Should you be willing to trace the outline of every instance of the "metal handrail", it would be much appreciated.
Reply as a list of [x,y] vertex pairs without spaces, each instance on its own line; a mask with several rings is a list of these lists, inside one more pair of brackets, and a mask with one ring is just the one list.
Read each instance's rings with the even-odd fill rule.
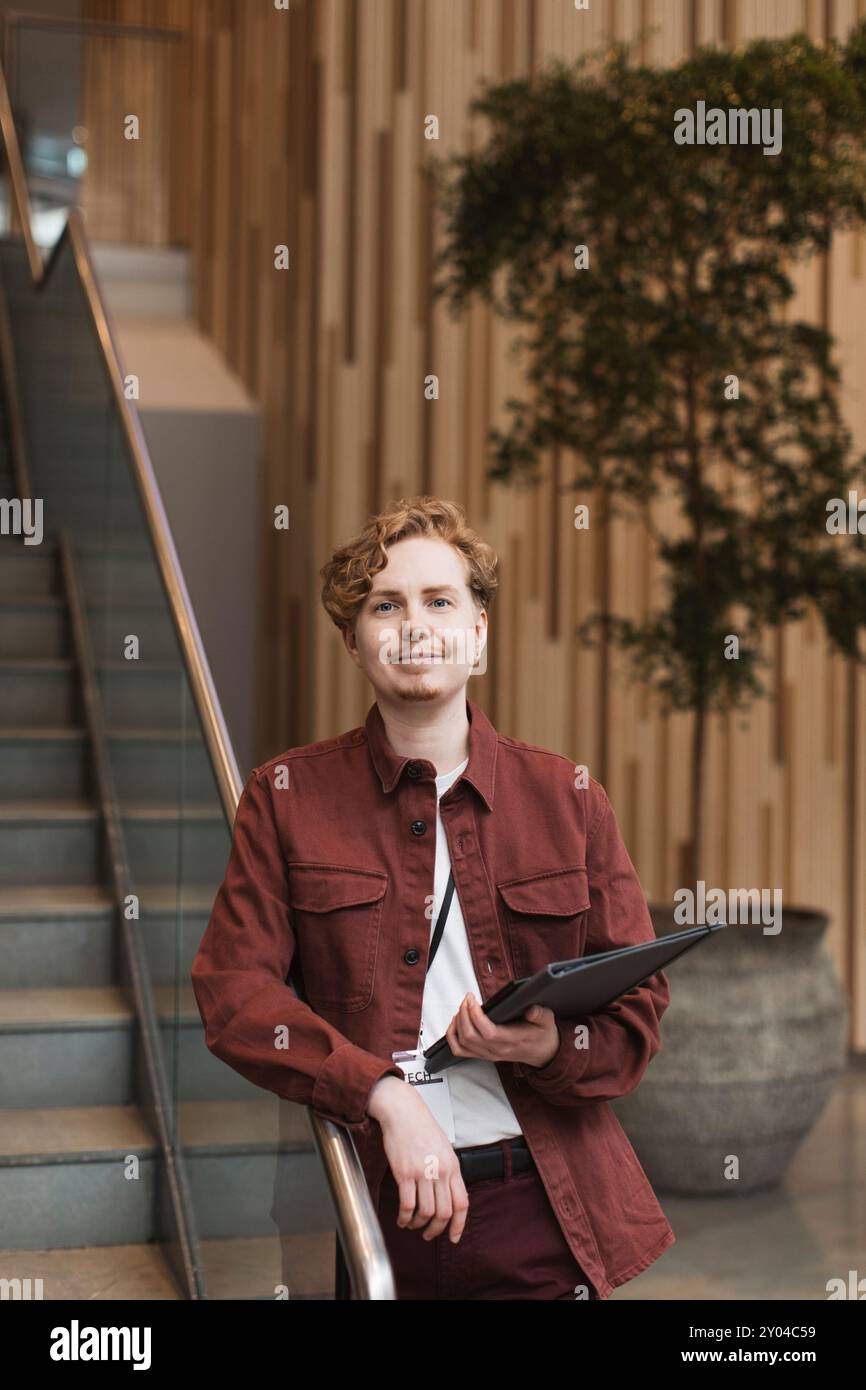
[[[0,121],[10,168],[12,190],[25,239],[34,285],[44,285],[67,237],[77,267],[120,418],[134,476],[142,502],[156,559],[228,825],[233,826],[243,785],[179,561],[137,410],[124,393],[122,360],[93,267],[81,212],[74,206],[46,264],[37,250],[32,234],[26,182],[3,69],[0,64]],[[360,1300],[394,1300],[393,1273],[351,1133],[306,1106],[319,1157],[330,1188],[349,1277]]]
[[4,71],[0,67],[0,123],[6,155],[13,203],[22,229],[31,274],[35,284],[40,284],[44,275],[44,264],[32,232],[30,205],[26,177],[15,125]]

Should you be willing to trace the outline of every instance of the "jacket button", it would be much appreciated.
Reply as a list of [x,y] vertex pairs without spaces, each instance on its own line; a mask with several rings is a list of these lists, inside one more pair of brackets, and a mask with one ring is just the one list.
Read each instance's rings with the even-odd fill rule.
[[411,823],[411,832],[417,836],[423,835],[427,829],[427,823],[422,820],[417,820]]
[[407,775],[414,780],[421,776],[422,772],[421,766],[418,763],[410,762],[407,767]]
[[414,948],[409,948],[404,954],[404,962],[410,965],[416,965],[420,959],[420,952]]

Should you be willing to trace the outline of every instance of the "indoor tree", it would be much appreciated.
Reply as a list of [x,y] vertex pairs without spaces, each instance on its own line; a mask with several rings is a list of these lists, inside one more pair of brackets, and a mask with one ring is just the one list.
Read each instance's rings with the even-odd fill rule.
[[[626,44],[568,66],[559,60],[531,79],[488,85],[471,107],[487,121],[478,147],[433,167],[444,222],[436,290],[458,312],[474,293],[519,327],[515,345],[525,356],[526,399],[508,399],[509,429],[491,431],[492,478],[537,482],[543,452],[554,445],[573,451],[575,489],[595,489],[604,514],[637,516],[651,531],[663,569],[664,601],[641,621],[598,611],[576,630],[587,643],[603,636],[626,652],[631,672],[660,694],[666,708],[690,711],[693,717],[691,785],[692,877],[700,871],[702,786],[708,713],[746,706],[762,689],[760,645],[765,630],[816,610],[835,649],[856,659],[866,614],[866,536],[828,532],[828,504],[866,481],[841,410],[833,337],[815,324],[791,319],[791,264],[828,250],[834,229],[861,228],[866,220],[866,22],[852,30],[846,43],[815,44],[805,35],[753,42],[737,51],[708,47],[672,68],[632,65]],[[779,153],[764,153],[765,143],[678,143],[674,134],[700,102],[712,110],[781,113]],[[658,529],[659,501],[674,505],[676,523]]]

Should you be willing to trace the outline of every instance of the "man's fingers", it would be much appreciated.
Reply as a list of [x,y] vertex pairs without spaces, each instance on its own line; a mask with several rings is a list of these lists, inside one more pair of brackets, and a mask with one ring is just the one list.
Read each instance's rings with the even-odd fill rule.
[[492,1022],[484,1012],[482,1007],[474,998],[470,996],[468,1008],[468,1017],[478,1036],[488,1041],[492,1040],[495,1036],[497,1031],[497,1025]]
[[399,1209],[396,1224],[400,1227],[407,1227],[415,1212],[417,1200],[416,1183],[414,1179],[407,1178],[400,1181],[398,1185],[399,1203]]
[[435,1215],[423,1233],[423,1239],[428,1241],[434,1239],[445,1229],[452,1216],[452,1202],[450,1182],[439,1180],[434,1184]]
[[408,1229],[416,1229],[426,1226],[435,1213],[436,1207],[434,1191],[434,1184],[428,1179],[420,1179],[416,1181],[417,1201],[414,1215],[408,1224]]
[[452,1176],[450,1184],[452,1208],[453,1213],[449,1229],[449,1239],[456,1243],[462,1235],[468,1214],[468,1195],[460,1170]]
[[478,1039],[477,1031],[474,1026],[470,1012],[468,996],[461,1003],[458,1013],[458,1030],[462,1040],[465,1044],[469,1044]]

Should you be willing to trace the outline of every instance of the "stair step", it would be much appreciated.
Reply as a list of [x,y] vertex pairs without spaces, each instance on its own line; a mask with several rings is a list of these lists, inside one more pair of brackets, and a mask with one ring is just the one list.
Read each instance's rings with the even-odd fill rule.
[[95,804],[76,799],[59,798],[45,801],[27,800],[0,803],[0,887],[56,882],[95,884],[105,881],[104,860],[104,838],[100,814]]
[[[166,605],[147,599],[125,601],[120,607],[103,601],[88,603],[88,617],[94,649],[98,659],[124,660],[125,639],[130,633],[138,636],[140,653],[138,664],[145,665],[151,661],[177,660],[178,650],[173,624]],[[36,596],[0,596],[0,659],[28,657],[67,657],[72,655],[71,638],[64,599],[58,596],[42,595]]]
[[[160,1144],[137,1105],[98,1105],[0,1110],[0,1224],[4,1245],[80,1244],[82,1230],[92,1244],[122,1243],[149,1237],[153,1213],[141,1199],[151,1191],[160,1161]],[[181,1104],[176,1112],[178,1131],[185,1146],[187,1172],[199,1231],[205,1237],[268,1236],[273,1230],[275,1172],[291,1197],[280,1219],[286,1232],[327,1230],[333,1223],[333,1212],[303,1108],[284,1103],[282,1116],[277,1098],[258,1095],[250,1087],[251,1099],[219,1105]],[[135,1181],[127,1178],[129,1158],[135,1155],[140,1171]]]
[[57,594],[59,590],[59,569],[56,556],[53,552],[45,552],[44,543],[37,546],[28,546],[22,543],[17,548],[3,547],[0,551],[0,594],[7,596],[19,594],[31,597]]
[[[117,796],[122,800],[153,800],[177,803],[181,797],[204,801],[217,798],[216,783],[204,742],[195,730],[136,727],[108,729],[108,745]],[[0,727],[0,786],[5,800],[86,796],[93,782],[93,762],[89,738],[84,728],[27,725],[20,727]]]
[[[31,1035],[104,1030],[109,1031],[128,1026],[133,1020],[133,1011],[124,991],[119,985],[111,984],[103,986],[46,987],[0,989],[0,1038],[27,1033]],[[9,1084],[12,1078],[7,1073],[0,1084]]]
[[[93,645],[98,659],[125,660],[127,665],[142,668],[153,662],[178,661],[178,645],[173,623],[166,603],[145,599],[133,601],[124,599],[122,606],[103,602],[88,602],[88,617]],[[130,662],[124,657],[125,639],[131,633],[139,638],[139,659]]]
[[114,984],[98,986],[0,990],[0,1107],[8,1110],[61,1106],[126,1105],[133,1099],[133,1068],[136,1025],[134,1013],[124,991]]
[[121,1157],[129,1152],[154,1154],[158,1145],[137,1106],[87,1106],[68,1108],[61,1107],[30,1110],[0,1110],[0,1170],[25,1161],[31,1165],[53,1163],[66,1160],[86,1161]]
[[[98,886],[66,885],[37,887],[25,886],[0,890],[0,960],[4,961],[3,982],[7,989],[66,988],[110,985],[117,979],[118,955],[122,947],[117,913],[111,891]],[[178,974],[188,981],[194,958],[210,916],[216,889],[184,891],[182,898],[172,886],[147,886],[140,898],[140,937],[151,983],[159,985],[172,983]]]
[[13,597],[0,594],[0,658],[43,657],[70,657],[72,652],[65,605],[62,598],[48,595],[32,596],[20,595]]
[[[147,1241],[153,1236],[154,1204],[161,1161],[157,1143],[138,1106],[116,1104],[73,1108],[0,1110],[0,1228],[3,1246],[22,1248],[80,1246],[83,1238],[92,1246]],[[131,1154],[138,1158],[138,1173],[133,1181],[125,1177]]]
[[[113,602],[144,599],[162,604],[166,602],[156,561],[150,548],[141,546],[132,547],[102,546],[76,542],[74,546],[79,576],[86,596],[93,601],[110,597]],[[0,544],[0,595],[17,594],[33,597],[49,594],[59,596],[63,593],[58,542],[49,533],[38,546],[24,544],[23,539],[15,537],[0,537],[5,544]],[[0,477],[0,496],[3,491]]]
[[[104,834],[100,811],[92,801],[48,799],[0,803],[0,887],[45,883],[100,883],[106,881]],[[130,875],[136,890],[143,892],[147,884],[160,883],[182,876],[195,883],[221,882],[228,856],[230,835],[220,804],[214,800],[202,802],[121,802],[120,811]]]
[[27,885],[4,889],[0,894],[0,921],[21,916],[36,920],[45,919],[52,920],[77,919],[83,916],[100,916],[113,910],[113,897],[108,889],[98,885]]
[[85,729],[78,727],[0,727],[0,780],[4,801],[65,798],[75,799],[87,796],[92,785],[92,764],[89,740]]
[[101,661],[97,668],[105,718],[109,726],[145,727],[157,724],[163,728],[178,727],[185,718],[187,724],[195,720],[194,709],[186,675],[178,661],[154,660],[134,662],[122,659]]
[[77,676],[72,658],[42,657],[22,657],[17,659],[0,659],[0,709],[6,722],[20,726],[63,725],[74,722],[80,718]]
[[[180,1300],[186,1298],[186,1292],[178,1287],[160,1245],[154,1241],[130,1244],[38,1249],[0,1249],[0,1276],[23,1281],[30,1280],[31,1297],[35,1297],[38,1289],[44,1301],[125,1300],[133,1301]],[[226,1271],[226,1286],[230,1282]]]
[[119,987],[110,985],[101,987],[45,988],[0,990],[0,1036],[12,1033],[111,1028],[131,1023],[133,1015],[125,994]]
[[[132,1071],[136,1030],[134,1015],[122,990],[115,985],[39,986],[0,990],[0,1106],[6,1109],[61,1105],[126,1104],[133,1098]],[[191,985],[184,982],[177,991],[170,973],[163,984],[153,985],[154,1004],[164,1044],[168,1070],[175,1077],[176,1099],[184,1101],[249,1100],[251,1083],[209,1051]],[[190,944],[186,937],[183,944],[188,955]]]
[[275,1229],[286,1234],[315,1233],[333,1228],[335,1219],[331,1198],[318,1158],[305,1109],[248,1086],[246,1097],[219,1102],[184,1101],[178,1105],[177,1118],[199,1233],[203,1239],[270,1235]]
[[[121,661],[102,661],[96,665],[106,721],[109,726],[144,727],[156,725],[165,730],[179,727],[185,712],[187,723],[195,720],[187,680],[179,663],[175,661]],[[7,723],[19,726],[62,725],[81,722],[77,674],[72,657],[23,656],[16,658],[0,658],[0,708]]]
[[336,1240],[335,1229],[295,1234],[282,1237],[200,1241],[200,1251],[208,1298],[212,1300],[275,1300],[286,1288],[290,1301],[309,1300],[333,1300]]
[[[177,1301],[184,1298],[158,1242],[59,1249],[0,1249],[0,1277],[31,1281],[31,1290],[40,1289],[44,1301]],[[199,1243],[208,1300],[274,1300],[285,1283],[290,1300],[332,1300],[336,1235],[333,1230],[283,1237],[282,1243],[275,1237],[203,1241]]]
[[86,550],[80,546],[76,546],[79,574],[85,594],[92,602],[102,597],[123,601],[146,599],[163,605],[167,603],[155,559],[151,553],[140,551],[132,555],[124,551],[99,553],[91,547]]
[[[129,1024],[133,1018],[133,1012],[124,990],[115,985],[94,987],[0,989],[0,1036],[12,1034],[107,1029]],[[202,1029],[201,1021],[190,982],[176,987],[170,983],[153,987],[154,1007],[159,1020]],[[0,1086],[11,1079],[0,1074]]]

